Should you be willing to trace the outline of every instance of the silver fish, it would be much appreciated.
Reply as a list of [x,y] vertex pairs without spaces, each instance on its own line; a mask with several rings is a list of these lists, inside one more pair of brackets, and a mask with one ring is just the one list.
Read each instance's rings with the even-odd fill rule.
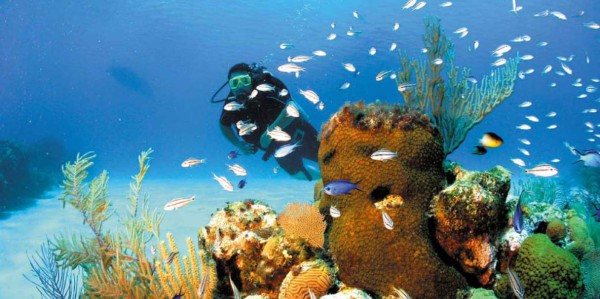
[[299,66],[293,63],[289,63],[281,65],[278,67],[278,71],[286,73],[295,73],[297,78],[299,76],[299,72],[304,71],[305,71],[305,68]]
[[526,124],[523,124],[518,126],[515,128],[522,130],[530,130],[531,128],[532,127]]
[[310,60],[314,57],[311,56],[301,55],[300,56],[290,57],[287,58],[288,62],[299,63],[305,62]]
[[444,61],[440,58],[436,58],[433,60],[433,64],[437,65],[441,65],[443,62]]
[[233,292],[234,298],[235,299],[241,299],[241,295],[238,289],[233,281],[232,282],[231,275],[229,275],[230,284]]
[[376,76],[376,81],[380,81],[382,80],[386,77],[392,73],[392,71],[390,70],[386,70],[388,71],[383,71],[379,72]]
[[256,88],[256,90],[264,92],[269,92],[274,90],[276,88],[272,85],[267,83],[265,83],[258,85]]
[[392,51],[394,51],[397,47],[397,45],[394,41],[391,45],[389,50]]
[[329,210],[331,217],[336,218],[340,217],[341,216],[341,212],[340,211],[336,206],[332,205]]
[[394,287],[394,290],[398,296],[399,299],[412,299],[411,297],[405,290],[397,288]]
[[491,64],[492,66],[497,67],[501,66],[505,64],[506,64],[507,60],[505,58],[501,58],[497,60]]
[[408,9],[414,6],[417,2],[417,0],[408,0],[404,6],[403,5],[402,9]]
[[399,30],[400,26],[401,25],[397,22],[394,24],[393,31],[395,31]]
[[335,39],[337,36],[335,33],[330,33],[332,34],[328,35],[327,40],[331,40],[330,41]]
[[300,146],[300,142],[293,144],[287,144],[280,147],[275,151],[274,156],[275,158],[279,158],[284,157],[294,152],[295,148],[299,147]]
[[526,145],[531,145],[531,142],[527,139],[518,139],[520,142]]
[[291,103],[286,106],[286,113],[288,116],[296,118],[300,116],[300,114],[296,106],[292,103]]
[[561,64],[562,69],[566,72],[564,73],[566,73],[570,75],[572,75],[572,71],[566,64],[562,63]]
[[178,251],[174,251],[170,253],[167,258],[165,262],[166,264],[170,264],[172,263],[174,259],[179,253]]
[[233,190],[233,185],[229,182],[225,176],[222,176],[220,177],[213,173],[213,177],[220,185],[225,191],[229,191],[232,192]]
[[392,230],[394,226],[394,223],[390,216],[384,211],[382,209],[382,216],[385,229]]
[[386,149],[381,149],[371,154],[371,159],[379,161],[386,161],[397,157],[397,153]]
[[256,89],[254,89],[248,97],[250,99],[252,99],[256,97],[257,94],[258,96],[258,90]]
[[551,125],[550,125],[546,128],[548,129],[552,129],[550,130],[555,129],[558,127],[556,124],[555,124]]
[[257,125],[253,123],[252,123],[244,125],[242,128],[239,129],[239,136],[244,136],[249,134],[253,132],[257,129]]
[[349,88],[350,87],[350,83],[349,82],[345,82],[337,89],[344,90],[345,90]]
[[289,43],[283,43],[281,44],[280,45],[280,49],[286,50],[287,49],[291,49],[295,47],[293,44]]
[[348,71],[354,73],[356,72],[356,70],[355,66],[351,63],[343,63],[342,66]]
[[403,83],[399,85],[398,86],[398,91],[403,92],[404,92],[408,89],[416,86],[416,84],[412,83]]
[[522,56],[521,55],[520,59],[526,61],[531,60],[535,57],[533,55],[527,54]]
[[418,10],[424,7],[427,3],[424,1],[420,1],[422,2],[419,2],[414,6],[412,10],[414,10],[412,11]]
[[310,289],[310,287],[308,290],[310,299],[317,299],[317,297]]
[[559,19],[563,20],[567,20],[566,14],[565,16],[562,12],[556,11],[552,11],[549,13],[553,16],[554,16]]
[[583,24],[585,27],[596,30],[599,29],[600,29],[600,24],[598,24],[592,21],[593,22],[588,22]]
[[532,106],[532,102],[528,101],[526,101],[522,103],[518,106],[521,108],[526,108]]
[[290,92],[286,89],[282,89],[279,93],[280,96],[283,97],[287,96],[289,93]]
[[558,114],[556,112],[552,111],[553,112],[549,112],[546,116],[547,117],[554,117]]
[[164,210],[169,211],[175,210],[179,208],[183,207],[195,200],[195,194],[194,196],[187,198],[176,198],[171,200],[164,206]]
[[305,90],[299,89],[300,94],[302,95],[311,102],[311,103],[316,104],[318,103],[320,99],[319,97],[314,91],[310,90]]
[[530,154],[528,150],[522,148],[518,148],[519,151],[526,156],[530,156]]
[[526,166],[525,162],[522,159],[518,158],[514,158],[510,160],[515,164],[519,166],[524,167]]
[[243,109],[245,109],[245,105],[243,104],[241,104],[235,101],[233,101],[226,104],[225,104],[223,109],[227,111],[237,111]]
[[327,55],[327,53],[325,51],[321,50],[316,50],[312,52],[315,56],[323,57]]
[[209,275],[204,275],[202,278],[202,279],[198,288],[197,294],[199,298],[203,298],[203,297],[205,293],[207,284],[208,276]]
[[540,164],[534,167],[535,168],[528,169],[524,172],[527,174],[531,174],[537,177],[550,177],[554,176],[558,174],[558,170],[552,166],[548,164]]
[[272,139],[277,141],[284,142],[291,140],[291,136],[286,132],[282,130],[279,126],[276,126],[273,130],[269,131],[267,128],[266,134]]
[[376,48],[372,47],[371,47],[369,51],[369,53],[371,56],[375,55],[377,51],[376,52]]
[[526,116],[527,119],[533,122],[539,122],[539,119],[535,116]]
[[447,2],[444,2],[438,5],[441,7],[449,7],[453,5],[453,3],[449,1],[445,1]]
[[511,50],[511,46],[506,44],[504,44],[500,46],[493,51],[492,52],[492,56],[497,57],[499,57],[508,52]]
[[239,164],[229,165],[227,163],[228,168],[233,172],[234,172],[235,175],[240,176],[245,176],[247,175],[247,171],[240,165]]
[[187,168],[196,166],[197,165],[202,164],[206,162],[206,159],[199,159],[193,158],[189,158],[187,159],[181,163],[181,167]]
[[552,66],[550,65],[546,65],[542,72],[540,73],[545,74],[551,71],[552,70]]
[[516,272],[515,273],[512,269],[508,268],[507,272],[509,277],[511,287],[514,293],[518,299],[523,299],[525,295],[525,291],[523,286]]

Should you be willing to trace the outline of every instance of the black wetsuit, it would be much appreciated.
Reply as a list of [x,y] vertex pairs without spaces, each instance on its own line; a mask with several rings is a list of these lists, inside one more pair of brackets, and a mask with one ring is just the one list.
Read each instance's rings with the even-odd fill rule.
[[302,171],[309,180],[313,179],[304,166],[302,159],[305,158],[313,161],[317,161],[319,143],[317,137],[318,133],[314,127],[307,121],[300,117],[294,119],[286,128],[281,129],[291,135],[291,140],[286,142],[272,140],[268,148],[262,148],[260,142],[261,136],[265,131],[277,118],[291,99],[289,93],[283,97],[279,95],[280,91],[287,88],[281,81],[274,77],[269,73],[264,73],[260,79],[253,81],[252,89],[261,84],[267,83],[275,87],[274,91],[260,92],[252,99],[236,99],[231,92],[224,104],[236,101],[244,104],[244,109],[233,111],[223,110],[220,120],[221,124],[228,127],[233,126],[239,137],[240,130],[237,128],[236,123],[241,120],[247,123],[254,123],[258,128],[247,135],[240,136],[244,141],[264,150],[263,160],[267,160],[281,145],[299,143],[300,146],[295,149],[295,151],[284,157],[276,158],[279,165],[287,172],[293,175]]

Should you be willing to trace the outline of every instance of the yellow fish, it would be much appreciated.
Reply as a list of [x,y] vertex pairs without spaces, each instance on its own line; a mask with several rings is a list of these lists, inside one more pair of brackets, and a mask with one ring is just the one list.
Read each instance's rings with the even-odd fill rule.
[[499,136],[496,134],[492,132],[486,132],[480,140],[480,143],[484,146],[490,148],[495,148],[501,146],[503,143],[503,139]]

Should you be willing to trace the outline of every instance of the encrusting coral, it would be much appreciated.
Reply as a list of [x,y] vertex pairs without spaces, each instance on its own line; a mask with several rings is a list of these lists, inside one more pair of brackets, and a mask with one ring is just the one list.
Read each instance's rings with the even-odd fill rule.
[[476,278],[482,286],[488,285],[493,282],[495,271],[497,247],[496,241],[502,229],[507,225],[505,200],[510,188],[510,173],[505,169],[498,166],[486,172],[467,171],[455,165],[452,170],[453,184],[447,187],[436,196],[432,204],[432,217],[434,221],[435,236],[440,245],[449,256],[458,262],[463,270]]
[[[209,250],[217,263],[217,273],[220,281],[227,281],[230,274],[242,294],[257,294],[274,299],[278,298],[280,285],[290,270],[304,261],[314,259],[318,248],[312,247],[306,239],[285,235],[277,223],[277,214],[267,205],[259,201],[250,199],[243,201],[230,203],[223,209],[213,215],[208,225],[201,229],[199,235],[199,242]],[[228,293],[231,289],[229,284],[221,284],[217,287],[220,293]]]
[[[329,218],[328,248],[339,268],[339,279],[351,287],[355,287],[383,296],[394,293],[393,286],[401,287],[414,298],[453,298],[457,290],[466,286],[466,281],[455,269],[445,264],[435,251],[429,237],[427,213],[431,199],[446,184],[442,162],[444,158],[441,136],[431,125],[428,117],[420,112],[408,110],[397,105],[374,104],[366,105],[361,102],[357,104],[346,104],[323,126],[318,158],[324,185],[342,179],[356,183],[362,191],[354,190],[348,195],[331,196],[324,193],[319,204],[320,211],[327,214],[331,205],[335,205],[341,211],[341,218]],[[382,220],[382,211],[375,206],[386,199],[399,203],[384,209],[395,223],[392,230],[386,229]],[[397,157],[387,161],[372,160],[370,155],[381,149],[386,149],[397,153]]]
[[587,253],[594,249],[594,242],[589,233],[588,228],[584,220],[580,218],[575,210],[570,210],[567,215],[567,221],[568,233],[572,242],[566,246],[566,249],[573,253],[576,257],[580,259]]
[[600,298],[600,249],[597,248],[584,255],[581,261],[581,269],[584,281],[585,287],[584,299],[595,299]]
[[[518,59],[508,59],[505,66],[493,70],[491,76],[483,76],[477,84],[469,82],[470,69],[455,67],[453,45],[446,37],[440,25],[439,19],[432,17],[425,18],[426,34],[423,38],[428,57],[427,61],[407,57],[401,53],[400,58],[402,70],[398,72],[396,83],[401,94],[404,98],[407,107],[420,110],[430,115],[433,122],[440,131],[444,138],[444,153],[447,155],[454,151],[464,140],[468,132],[505,99],[511,95],[517,75]],[[414,88],[403,87],[409,83],[417,84]],[[445,75],[441,72],[446,69]]]

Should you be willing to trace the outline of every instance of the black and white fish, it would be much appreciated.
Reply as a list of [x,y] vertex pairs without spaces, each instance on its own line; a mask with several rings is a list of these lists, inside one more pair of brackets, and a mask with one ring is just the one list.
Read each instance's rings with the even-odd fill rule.
[[386,149],[380,149],[370,155],[371,159],[379,161],[385,161],[396,158],[398,156],[397,153]]
[[558,174],[558,170],[554,167],[548,164],[540,164],[530,169],[525,170],[525,173],[533,175],[537,177],[550,177],[554,176]]
[[169,211],[175,210],[179,208],[183,207],[195,200],[195,195],[188,198],[176,198],[171,200],[164,206],[164,210]]
[[516,272],[515,273],[512,269],[508,268],[507,272],[508,272],[509,279],[511,287],[514,293],[518,299],[523,299],[525,296],[525,291],[523,286]]
[[220,177],[213,173],[213,177],[220,185],[225,191],[229,191],[232,192],[233,190],[233,185],[229,182],[225,176],[222,176]]
[[384,211],[382,211],[382,216],[385,229],[392,230],[394,226],[394,223],[390,216]]
[[334,205],[332,205],[329,210],[331,217],[336,218],[340,217],[341,215],[341,213],[339,209]]
[[292,153],[296,148],[300,146],[300,142],[298,142],[294,144],[287,144],[280,147],[275,151],[274,156],[276,158],[281,158],[286,156]]
[[245,176],[247,175],[247,171],[242,166],[238,164],[233,164],[235,165],[227,165],[230,171],[231,170],[235,175],[240,176]]

